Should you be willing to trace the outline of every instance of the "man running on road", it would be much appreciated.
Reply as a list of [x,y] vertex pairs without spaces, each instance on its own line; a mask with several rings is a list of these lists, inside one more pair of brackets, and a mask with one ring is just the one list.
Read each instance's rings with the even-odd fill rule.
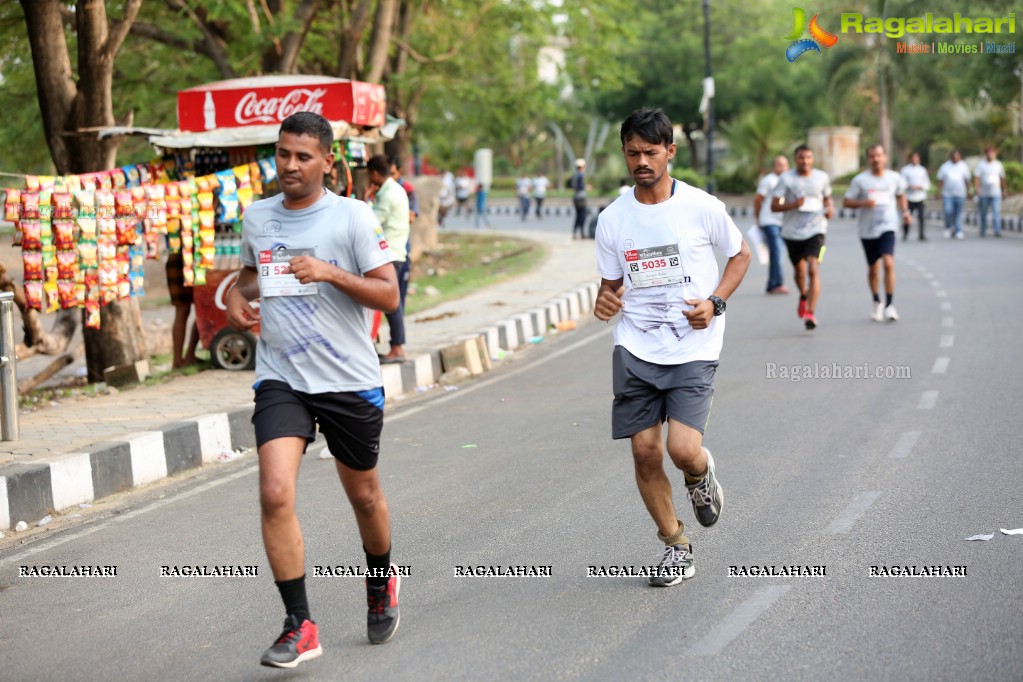
[[807,145],[800,145],[795,151],[795,167],[781,175],[773,193],[771,211],[783,214],[782,233],[794,269],[795,283],[800,292],[797,314],[803,321],[807,330],[814,330],[818,324],[815,314],[821,286],[820,271],[820,262],[823,256],[828,220],[833,217],[834,209],[831,194],[830,180],[827,174],[813,167],[814,159],[813,153]]
[[[320,115],[301,111],[286,118],[281,125],[275,156],[282,194],[252,204],[244,213],[242,261],[245,266],[226,299],[229,324],[242,330],[261,324],[256,366],[254,423],[258,450],[262,534],[266,553],[287,614],[283,632],[261,658],[262,665],[289,668],[321,654],[317,626],[311,618],[305,587],[303,538],[295,508],[296,487],[300,461],[318,426],[335,458],[340,481],[354,510],[367,561],[368,637],[373,644],[390,640],[399,624],[398,597],[400,579],[390,561],[390,512],[376,472],[384,402],[379,363],[370,338],[365,307],[393,312],[399,305],[398,286],[388,247],[371,207],[357,200],[339,197],[323,188],[323,177],[333,165],[331,125]],[[259,299],[259,311],[250,302]]]
[[[657,538],[664,544],[657,574],[649,578],[651,586],[672,586],[694,575],[693,549],[674,507],[671,484],[663,466],[665,443],[661,424],[667,420],[667,452],[676,468],[681,468],[698,523],[709,527],[718,520],[724,496],[716,477],[713,458],[702,442],[713,396],[713,381],[723,340],[725,302],[740,283],[750,263],[750,251],[720,200],[668,176],[667,167],[676,152],[671,122],[662,110],[641,109],[632,113],[621,125],[622,151],[636,187],[615,200],[599,215],[596,234],[598,266],[602,278],[594,310],[595,317],[608,322],[619,310],[623,313],[614,330],[612,439],[630,438],[639,493],[657,528]],[[729,257],[720,279],[715,249]]]

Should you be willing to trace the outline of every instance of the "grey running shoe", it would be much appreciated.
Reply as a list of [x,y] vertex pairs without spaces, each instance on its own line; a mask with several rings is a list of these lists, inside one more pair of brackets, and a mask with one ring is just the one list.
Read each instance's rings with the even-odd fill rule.
[[681,545],[666,545],[658,566],[658,574],[650,576],[648,581],[651,586],[671,586],[691,577],[695,574],[693,555],[691,546]]
[[705,476],[700,482],[693,484],[687,484],[688,495],[692,503],[696,518],[701,525],[707,527],[713,526],[718,520],[723,503],[724,496],[722,488],[716,478],[713,458],[709,450],[707,450],[707,472]]

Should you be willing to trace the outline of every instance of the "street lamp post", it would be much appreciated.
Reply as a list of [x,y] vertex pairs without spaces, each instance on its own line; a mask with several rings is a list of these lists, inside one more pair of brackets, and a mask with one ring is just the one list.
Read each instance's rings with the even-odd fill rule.
[[704,31],[705,71],[704,92],[705,98],[708,94],[708,83],[710,91],[707,101],[707,123],[706,148],[707,191],[711,193],[715,190],[713,175],[714,168],[713,163],[713,149],[712,151],[714,128],[714,102],[710,47],[710,23],[709,0],[703,0]]

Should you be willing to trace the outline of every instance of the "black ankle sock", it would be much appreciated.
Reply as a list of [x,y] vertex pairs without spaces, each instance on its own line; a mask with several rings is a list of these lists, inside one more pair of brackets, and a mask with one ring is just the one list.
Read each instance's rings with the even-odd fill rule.
[[800,296],[800,300],[802,301],[806,301],[807,300],[807,296],[805,294],[801,294]]
[[[386,571],[390,566],[390,549],[382,555],[372,555],[369,551],[364,548],[367,564],[367,568],[371,571]],[[367,577],[367,584],[377,587],[382,587],[387,585],[389,577],[385,575],[381,577]]]
[[879,303],[880,301],[880,297],[878,293],[873,293],[873,300],[875,303]]
[[284,603],[287,614],[296,616],[300,622],[306,619],[311,619],[305,586],[305,576],[291,580],[281,581],[274,581],[277,587]]
[[893,298],[893,294],[888,293],[887,295],[886,293],[886,307],[892,305]]

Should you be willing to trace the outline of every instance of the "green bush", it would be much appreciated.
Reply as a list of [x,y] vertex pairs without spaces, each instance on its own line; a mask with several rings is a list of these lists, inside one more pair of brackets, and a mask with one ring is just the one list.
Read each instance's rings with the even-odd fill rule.
[[1012,161],[1004,161],[1003,164],[1006,176],[1007,191],[1011,194],[1023,193],[1023,163]]
[[757,178],[754,173],[751,173],[749,167],[738,167],[731,171],[716,171],[714,175],[715,179],[715,191],[718,192],[732,194],[749,194],[755,191],[757,183]]

